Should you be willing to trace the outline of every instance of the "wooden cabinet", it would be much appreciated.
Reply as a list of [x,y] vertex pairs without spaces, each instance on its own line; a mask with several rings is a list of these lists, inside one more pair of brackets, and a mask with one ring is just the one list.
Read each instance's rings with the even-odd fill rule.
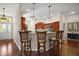
[[46,28],[46,24],[42,22],[39,22],[35,24],[35,29],[45,29]]
[[68,33],[67,36],[68,39],[79,39],[79,34],[73,33]]
[[75,33],[68,33],[67,35],[68,41],[68,45],[71,47],[77,48],[78,46],[79,38],[79,34]]
[[26,31],[27,29],[27,27],[25,23],[25,17],[21,17],[21,30],[22,30]]
[[54,31],[59,31],[60,25],[59,21],[57,21],[55,22],[49,23],[47,24],[50,28],[51,29]]

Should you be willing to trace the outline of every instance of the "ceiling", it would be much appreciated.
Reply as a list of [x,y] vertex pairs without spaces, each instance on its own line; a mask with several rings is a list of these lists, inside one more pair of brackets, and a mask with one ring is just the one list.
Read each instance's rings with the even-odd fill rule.
[[[54,19],[53,15],[54,17],[55,15],[55,20],[56,18],[57,20],[60,15],[59,14],[63,13],[64,14],[69,15],[67,16],[72,15],[71,12],[75,13],[73,14],[78,14],[79,16],[79,3],[36,3],[35,6],[35,15],[38,19],[39,16],[40,19],[39,20],[41,19],[45,20],[43,19],[48,19],[49,17],[49,7],[47,6],[51,5],[51,12],[50,12],[53,16],[50,17]],[[33,16],[32,12],[33,14],[33,4],[31,3],[22,3],[21,5],[21,9],[22,15],[25,14],[30,15],[27,17]],[[31,10],[28,12],[27,9]],[[60,13],[58,14],[56,13]]]
[[[41,10],[41,12],[37,12],[37,14],[35,15],[41,14],[38,16],[42,15],[42,12],[44,16],[45,15],[47,14],[48,16],[48,9],[49,11],[48,6],[51,4],[52,4],[51,9],[51,13],[55,14],[57,12],[62,12],[66,14],[68,14],[73,11],[77,14],[79,14],[79,3],[39,3],[35,3],[35,12],[37,10]],[[21,15],[32,12],[33,10],[33,4],[32,3],[0,3],[0,14],[2,12],[2,8],[6,8],[5,12],[7,13],[11,13],[9,14],[15,13],[17,8],[16,5],[18,4],[20,6],[21,14]],[[28,12],[27,9],[31,10]],[[45,13],[45,14],[44,15],[44,13]]]
[[12,15],[16,14],[16,10],[18,9],[18,4],[16,3],[0,3],[0,15],[4,14],[3,13],[3,8],[5,8],[5,14],[8,16],[14,16]]
[[[20,4],[21,6],[22,15],[24,13],[28,13],[27,9],[31,9],[30,10],[29,12],[33,11],[33,3],[22,3]],[[42,7],[46,7],[51,4],[49,3],[35,3],[35,9],[38,9]]]
[[[49,5],[52,4],[51,9],[53,12],[61,12],[68,13],[72,11],[79,12],[79,3],[36,3],[35,6],[36,9],[38,9],[46,7],[48,8]],[[30,12],[31,12],[33,8],[33,4],[31,3],[23,3],[22,2],[21,7],[22,14],[27,13],[28,13],[27,10],[28,9],[30,9],[29,13]]]

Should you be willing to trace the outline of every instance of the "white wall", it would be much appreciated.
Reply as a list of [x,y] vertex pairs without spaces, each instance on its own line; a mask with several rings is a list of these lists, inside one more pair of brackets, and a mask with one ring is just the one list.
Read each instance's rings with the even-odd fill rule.
[[20,45],[21,47],[20,42],[20,37],[18,32],[20,29],[20,22],[21,24],[20,19],[21,21],[20,17],[21,19],[20,9],[20,5],[18,3],[16,6],[16,12],[14,17],[12,18],[14,19],[13,26],[13,37],[14,41],[20,50]]
[[[77,33],[79,33],[79,15],[77,14],[78,15],[75,14],[73,15],[62,15],[62,18],[61,25],[62,23],[61,28],[63,31],[64,29],[64,34],[64,39],[67,39],[67,33],[74,33],[72,32]],[[68,23],[72,23],[73,22],[78,22],[78,31],[68,31]],[[64,28],[63,30],[63,26],[64,22],[65,24]]]
[[[79,33],[79,15],[73,15],[69,17],[68,18],[69,22],[68,20],[67,23],[76,22],[78,22],[78,31],[67,31],[73,33],[74,32],[75,33]],[[68,27],[68,26],[67,25],[67,27]]]

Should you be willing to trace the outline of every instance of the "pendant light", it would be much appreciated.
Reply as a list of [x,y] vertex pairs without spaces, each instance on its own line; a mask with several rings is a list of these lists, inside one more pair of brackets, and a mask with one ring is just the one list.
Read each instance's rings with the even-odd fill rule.
[[5,8],[3,8],[3,13],[1,17],[2,20],[8,20],[6,16],[5,15]]
[[48,6],[49,10],[49,15],[48,19],[51,19],[51,8],[52,4],[51,4]]
[[32,19],[35,20],[36,19],[35,16],[35,3],[33,3],[33,14]]
[[50,11],[51,5],[47,6],[49,7],[49,18],[47,19],[50,19],[51,18],[50,13],[51,9]]

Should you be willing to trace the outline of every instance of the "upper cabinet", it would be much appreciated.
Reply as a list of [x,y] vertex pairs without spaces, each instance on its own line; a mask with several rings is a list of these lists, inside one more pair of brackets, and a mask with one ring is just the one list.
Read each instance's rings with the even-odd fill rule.
[[39,22],[35,24],[35,29],[46,29],[46,24],[42,22]]
[[27,27],[25,23],[25,17],[21,17],[21,30],[22,30],[26,31],[27,29]]

